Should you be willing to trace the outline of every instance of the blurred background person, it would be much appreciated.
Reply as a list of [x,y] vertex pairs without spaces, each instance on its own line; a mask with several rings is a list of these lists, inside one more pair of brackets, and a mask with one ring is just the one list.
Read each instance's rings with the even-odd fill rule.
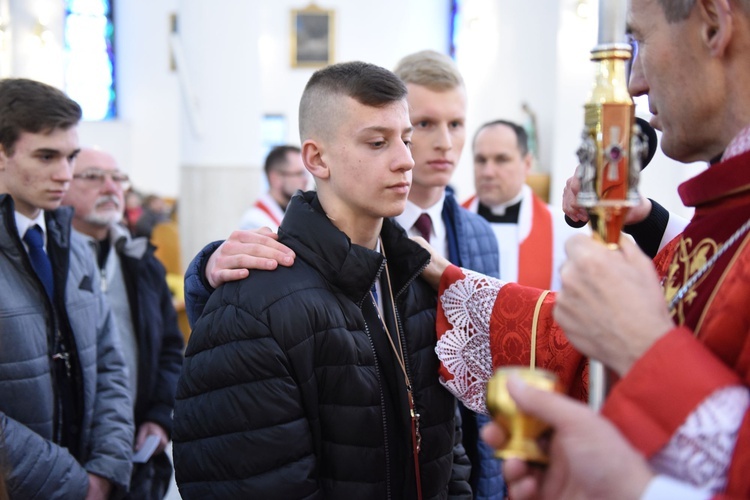
[[240,229],[254,229],[262,227],[267,227],[276,232],[282,221],[288,204],[292,196],[299,190],[305,191],[309,182],[309,177],[302,161],[300,148],[289,145],[275,146],[269,153],[265,159],[264,170],[270,189],[265,193],[261,194],[252,207],[245,212],[241,218]]
[[500,251],[500,279],[544,289],[558,290],[560,286],[559,268],[564,259],[564,242],[577,231],[566,224],[561,210],[552,208],[536,195],[526,183],[533,164],[533,155],[529,149],[528,134],[522,126],[506,120],[496,120],[480,126],[474,137],[473,147],[474,174],[476,194],[465,203],[464,207],[486,219],[495,233]]
[[140,193],[134,189],[132,186],[125,192],[125,209],[123,222],[131,233],[134,234],[135,230],[135,226],[143,211],[142,205],[143,203],[143,199]]
[[171,435],[174,395],[183,357],[183,336],[179,329],[171,295],[167,287],[164,267],[154,256],[154,247],[144,238],[132,238],[126,228],[120,225],[125,205],[124,192],[129,186],[129,176],[120,170],[114,157],[106,152],[84,147],[78,155],[70,188],[63,199],[63,204],[74,207],[73,227],[89,242],[92,257],[97,261],[100,272],[101,286],[112,309],[129,373],[134,406],[133,410],[136,429],[134,449],[137,453],[152,435],[158,440],[152,455],[143,463],[135,463],[129,495],[133,499],[162,499],[169,486],[173,468],[165,451]]
[[151,193],[143,198],[141,214],[136,222],[133,233],[134,237],[143,237],[150,239],[154,227],[158,224],[169,220],[170,216],[170,208],[162,197]]

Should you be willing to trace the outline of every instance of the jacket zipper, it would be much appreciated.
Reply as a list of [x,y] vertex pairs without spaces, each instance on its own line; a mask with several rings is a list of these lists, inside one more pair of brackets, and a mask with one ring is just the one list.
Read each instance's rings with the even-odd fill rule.
[[[381,374],[378,365],[378,359],[372,339],[371,333],[366,321],[364,321],[365,329],[375,361],[374,365],[378,382],[381,406],[381,415],[384,433],[383,433],[386,464],[386,490],[388,499],[392,499],[390,468],[390,453],[387,436],[387,421],[385,413],[383,388]],[[363,313],[364,318],[364,310]]]
[[71,373],[71,368],[69,356],[67,352],[58,353],[56,348],[62,336],[59,327],[59,320],[55,311],[54,304],[47,295],[46,290],[41,280],[31,265],[28,253],[19,236],[16,240],[17,245],[25,256],[24,261],[24,265],[26,272],[33,276],[37,285],[37,289],[42,291],[44,307],[52,323],[51,327],[52,333],[47,332],[48,341],[48,355],[51,361],[50,366],[50,376],[52,380],[53,406],[54,411],[53,420],[53,442],[58,443],[62,443],[62,416],[61,401],[55,374],[55,363],[59,361],[64,361],[68,377]]
[[[375,362],[374,365],[378,381],[381,406],[381,415],[384,433],[383,433],[386,462],[386,489],[388,499],[392,499],[390,467],[390,453],[387,436],[387,426],[386,411],[384,403],[384,399],[382,377],[378,365],[378,357],[373,343],[372,336],[366,321],[364,319],[364,313],[363,306],[369,294],[366,294],[359,303],[359,308],[363,315],[363,321]],[[370,289],[374,287],[378,278],[385,267],[385,260],[383,260],[377,273],[371,284]]]
[[[387,499],[392,499],[390,469],[390,456],[387,435],[387,425],[385,413],[385,409],[383,405],[383,392],[381,376],[377,363],[377,356],[370,331],[365,320],[365,328],[373,355],[376,361],[375,365],[376,373],[378,377],[381,402],[381,415],[383,420],[384,436],[384,444],[386,459],[386,473]],[[399,307],[394,302],[394,309],[396,312],[396,320],[398,325],[401,341],[405,349],[404,363],[409,381],[413,381],[408,356],[408,351],[403,326],[401,321]],[[396,301],[429,264],[429,260],[422,265],[418,269],[405,283],[403,287],[395,294],[394,301]],[[376,277],[371,284],[370,288],[374,287],[377,280],[384,268],[387,260],[384,258],[376,275]],[[364,312],[362,308],[367,295],[358,303],[364,319]],[[421,477],[417,477],[416,480],[421,482]],[[416,402],[414,402],[414,411],[416,411]]]

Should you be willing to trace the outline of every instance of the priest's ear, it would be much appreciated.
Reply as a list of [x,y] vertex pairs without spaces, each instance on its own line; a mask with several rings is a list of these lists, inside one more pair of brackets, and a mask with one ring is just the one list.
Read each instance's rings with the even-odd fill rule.
[[702,41],[711,56],[716,57],[724,56],[729,45],[732,39],[733,33],[736,28],[733,23],[738,20],[735,16],[743,16],[742,8],[738,2],[733,2],[730,0],[697,0],[695,8],[697,8],[701,24],[700,30]]
[[524,169],[524,175],[528,176],[531,171],[533,164],[533,155],[531,152],[527,152],[524,156],[521,161],[522,161]]

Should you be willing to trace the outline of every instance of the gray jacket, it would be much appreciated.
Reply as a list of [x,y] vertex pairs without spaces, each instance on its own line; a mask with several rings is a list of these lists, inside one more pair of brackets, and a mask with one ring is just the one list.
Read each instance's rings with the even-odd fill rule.
[[[90,250],[80,235],[71,234],[72,209],[65,207],[46,214],[49,254],[56,268],[56,278],[65,276],[64,297],[57,293],[56,302],[64,301],[65,314],[55,317],[43,287],[33,270],[16,228],[12,198],[7,195],[0,195],[0,317],[0,460],[7,475],[10,498],[62,498],[69,499],[84,498],[88,489],[88,472],[110,479],[119,490],[127,488],[130,478],[133,435],[133,411],[127,384],[127,374],[110,311],[99,288],[99,278]],[[69,325],[73,338],[73,350],[78,358],[81,398],[80,461],[53,441],[56,390],[52,379],[49,340],[54,325],[62,322],[65,329]],[[69,260],[67,271],[59,269]]]

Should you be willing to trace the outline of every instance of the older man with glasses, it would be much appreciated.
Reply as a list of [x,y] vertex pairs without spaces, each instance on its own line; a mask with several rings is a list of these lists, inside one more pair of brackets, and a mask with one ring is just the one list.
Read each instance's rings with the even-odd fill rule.
[[164,268],[154,256],[154,249],[145,238],[132,238],[127,230],[119,224],[123,217],[125,192],[131,184],[128,175],[118,169],[115,159],[109,153],[84,147],[78,155],[71,184],[62,204],[74,206],[73,228],[85,236],[98,263],[102,288],[113,311],[130,376],[130,387],[133,398],[136,429],[135,452],[142,450],[148,441],[157,442],[155,450],[140,463],[135,464],[131,485],[130,498],[164,498],[173,468],[164,450],[171,436],[174,395],[182,361],[183,342],[171,296],[166,284]]

